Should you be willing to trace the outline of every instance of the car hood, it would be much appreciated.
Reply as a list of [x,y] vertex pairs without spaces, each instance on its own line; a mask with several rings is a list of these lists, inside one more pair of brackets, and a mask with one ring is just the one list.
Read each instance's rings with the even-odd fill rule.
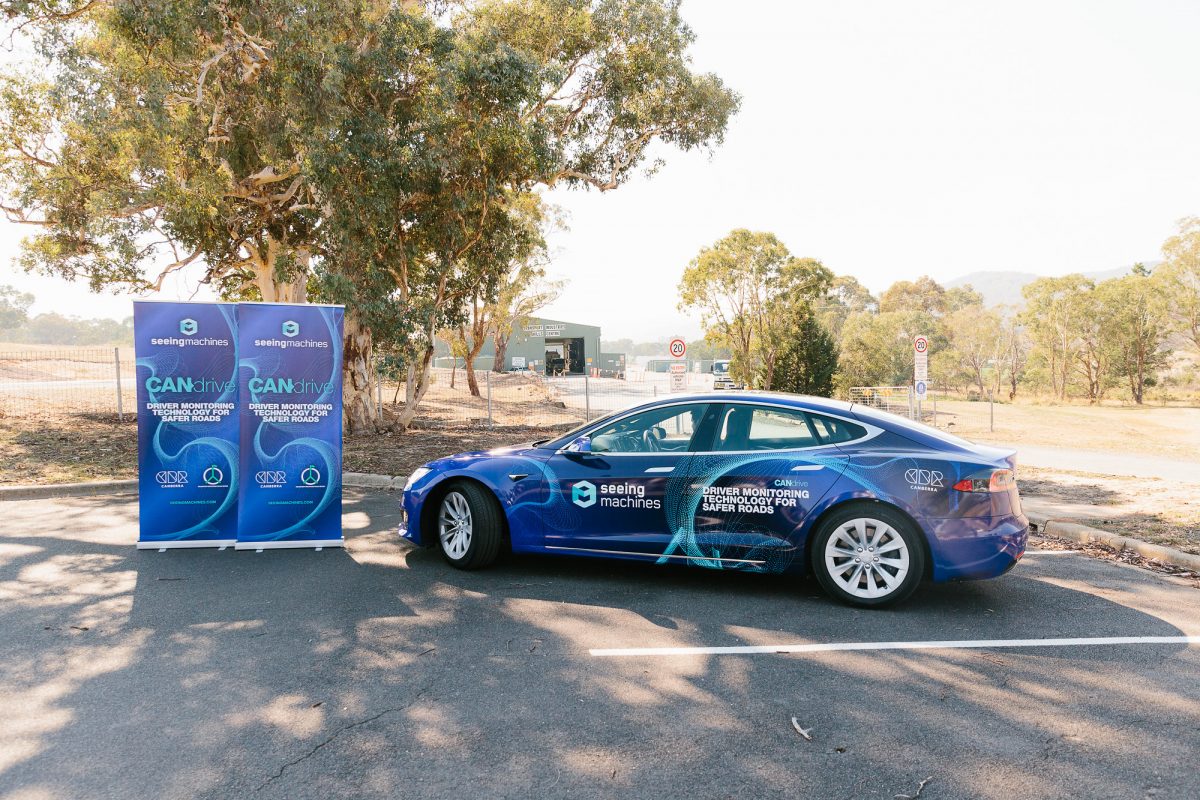
[[473,463],[504,456],[534,458],[544,460],[550,451],[535,447],[533,442],[511,445],[486,450],[470,451],[447,456],[430,462],[424,466],[433,469],[461,469]]

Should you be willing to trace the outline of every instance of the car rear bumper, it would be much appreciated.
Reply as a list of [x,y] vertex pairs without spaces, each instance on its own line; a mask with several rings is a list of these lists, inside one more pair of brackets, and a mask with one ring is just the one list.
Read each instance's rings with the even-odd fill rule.
[[1025,552],[1029,531],[1029,520],[1022,514],[993,517],[927,519],[922,522],[929,536],[930,549],[933,557],[932,579],[936,582],[983,579],[1000,576],[1013,568]]

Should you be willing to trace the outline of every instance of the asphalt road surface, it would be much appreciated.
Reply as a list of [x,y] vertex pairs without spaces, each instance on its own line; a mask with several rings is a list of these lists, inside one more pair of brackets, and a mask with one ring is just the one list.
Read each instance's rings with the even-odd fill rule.
[[[136,504],[131,497],[0,503],[0,799],[101,798],[735,797],[892,798],[920,793],[921,798],[1200,798],[1200,645],[1175,638],[1200,635],[1200,591],[1183,581],[1074,554],[1031,553],[1011,574],[991,582],[928,587],[895,612],[858,611],[832,603],[805,580],[589,560],[519,557],[477,574],[454,571],[433,552],[410,549],[395,537],[396,495],[347,496],[345,551],[135,551]],[[1135,643],[999,647],[989,641],[1131,636]],[[762,645],[767,652],[715,651],[652,656],[641,648],[735,648]],[[906,643],[898,649],[841,649],[847,643]],[[923,647],[947,639],[964,643],[957,649]],[[829,645],[780,654],[776,646]]]

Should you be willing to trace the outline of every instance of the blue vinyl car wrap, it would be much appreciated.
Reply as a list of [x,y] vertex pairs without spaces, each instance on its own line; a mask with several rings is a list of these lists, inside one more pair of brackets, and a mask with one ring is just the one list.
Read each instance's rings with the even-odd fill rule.
[[1015,480],[1015,451],[976,444],[872,408],[821,398],[758,392],[675,395],[616,412],[551,440],[447,457],[414,471],[404,491],[402,536],[417,545],[439,546],[450,563],[467,569],[486,565],[505,542],[513,551],[619,558],[761,572],[813,572],[827,590],[843,601],[864,606],[887,605],[909,595],[920,581],[993,578],[1010,570],[1024,553],[1029,525],[1022,512]]

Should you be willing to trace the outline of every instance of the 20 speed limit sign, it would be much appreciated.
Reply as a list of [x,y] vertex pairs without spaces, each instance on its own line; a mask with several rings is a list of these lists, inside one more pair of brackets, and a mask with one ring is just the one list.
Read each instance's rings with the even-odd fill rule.
[[915,352],[922,354],[927,353],[929,344],[927,337],[922,335],[919,335],[914,338],[913,344]]
[[677,358],[683,358],[687,350],[686,342],[681,338],[676,337],[671,340],[669,344],[669,351],[672,357]]

